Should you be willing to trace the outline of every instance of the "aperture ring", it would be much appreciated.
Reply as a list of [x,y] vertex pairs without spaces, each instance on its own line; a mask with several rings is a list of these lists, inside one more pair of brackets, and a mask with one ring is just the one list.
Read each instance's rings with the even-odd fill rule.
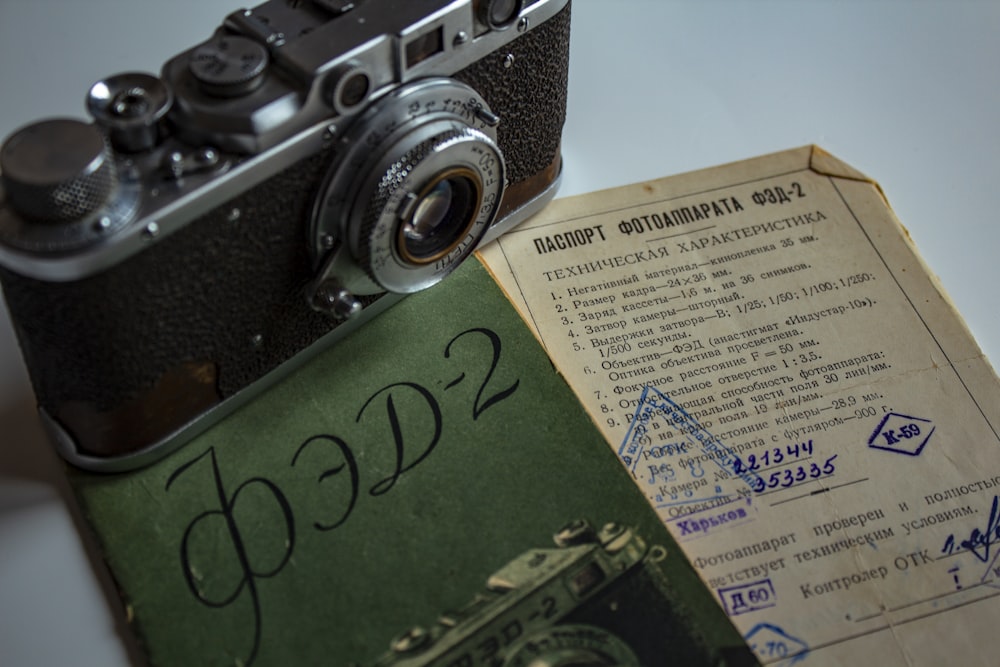
[[[487,135],[471,127],[450,123],[450,127],[421,142],[387,165],[371,192],[360,220],[359,249],[361,262],[371,279],[392,291],[410,292],[425,288],[446,276],[475,248],[495,218],[502,194],[503,184],[503,163],[499,149]],[[453,241],[443,249],[438,260],[432,263],[415,263],[397,246],[400,231],[426,184],[456,166],[464,168],[463,173],[475,174],[476,204],[469,219],[455,221],[462,226],[453,228]]]

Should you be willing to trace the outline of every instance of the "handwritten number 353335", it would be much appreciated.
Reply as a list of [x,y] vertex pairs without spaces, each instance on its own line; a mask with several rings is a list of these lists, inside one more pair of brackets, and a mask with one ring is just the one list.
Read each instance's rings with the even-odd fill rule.
[[[180,465],[168,478],[165,489],[168,493],[181,477],[190,477],[190,471],[208,465],[213,508],[196,515],[187,525],[180,541],[180,565],[187,588],[198,602],[210,608],[223,609],[246,596],[252,611],[252,628],[248,629],[249,644],[243,664],[250,666],[258,655],[261,640],[262,612],[258,580],[277,576],[291,558],[296,542],[295,513],[284,492],[277,483],[262,476],[255,476],[240,483],[233,492],[226,488],[215,447],[211,448]],[[366,492],[373,497],[383,496],[393,488],[401,476],[427,460],[438,445],[444,429],[444,416],[437,398],[429,389],[417,382],[399,381],[385,386],[371,394],[362,404],[355,418],[356,423],[383,419],[391,435],[392,461],[389,474],[373,483]],[[331,450],[338,462],[319,471],[315,482],[321,485],[335,478],[346,480],[348,490],[342,506],[311,523],[317,531],[331,531],[343,525],[350,517],[358,504],[361,490],[361,473],[358,460],[348,442],[335,434],[316,434],[301,442],[290,459],[291,467],[305,466],[306,459],[315,460],[314,449]],[[519,388],[519,379],[508,385],[493,381],[501,359],[501,340],[497,333],[487,328],[472,328],[458,334],[444,346],[444,359],[454,359],[462,347],[474,355],[484,346],[473,341],[483,338],[491,355],[468,414],[474,422],[485,413],[513,395]],[[285,534],[280,546],[251,544],[244,539],[236,511],[242,496],[251,488],[257,488],[255,495],[258,503],[263,493],[274,503]],[[191,544],[194,534],[202,535],[206,530],[229,543],[236,555],[236,560],[222,559],[226,565],[240,567],[230,591],[208,596],[198,580],[206,575],[213,564],[195,563],[197,555]],[[400,399],[427,406],[422,419],[430,419],[429,436],[418,445],[408,441],[397,403]],[[443,387],[446,392],[465,381],[466,373],[463,369],[456,378]],[[274,552],[266,558],[251,551],[268,547]],[[267,569],[255,569],[252,564],[264,561],[274,563]]]

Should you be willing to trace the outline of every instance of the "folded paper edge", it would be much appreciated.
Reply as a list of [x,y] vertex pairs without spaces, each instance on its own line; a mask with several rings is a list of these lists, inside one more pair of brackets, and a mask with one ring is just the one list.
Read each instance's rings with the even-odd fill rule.
[[890,211],[893,210],[889,201],[879,182],[849,165],[829,152],[817,145],[813,144],[807,147],[810,151],[809,160],[809,169],[818,174],[831,177],[858,181],[868,183],[875,188]]

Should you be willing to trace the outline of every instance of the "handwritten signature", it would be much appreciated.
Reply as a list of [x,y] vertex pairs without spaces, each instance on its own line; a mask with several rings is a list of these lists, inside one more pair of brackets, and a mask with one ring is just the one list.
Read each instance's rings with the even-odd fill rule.
[[964,549],[984,563],[991,563],[997,556],[991,552],[994,545],[1000,542],[1000,497],[994,495],[988,521],[985,529],[974,528],[968,538],[959,541],[954,534],[948,536],[942,550],[943,554],[950,555]]

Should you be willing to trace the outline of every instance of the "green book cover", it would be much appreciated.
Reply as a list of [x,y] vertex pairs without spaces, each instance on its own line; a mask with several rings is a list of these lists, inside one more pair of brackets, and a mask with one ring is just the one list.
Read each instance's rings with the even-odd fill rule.
[[756,664],[744,644],[524,324],[478,261],[470,261],[441,285],[403,300],[180,450],[152,466],[128,474],[100,475],[71,470],[69,478],[118,588],[131,627],[151,665],[501,666],[721,664]]

